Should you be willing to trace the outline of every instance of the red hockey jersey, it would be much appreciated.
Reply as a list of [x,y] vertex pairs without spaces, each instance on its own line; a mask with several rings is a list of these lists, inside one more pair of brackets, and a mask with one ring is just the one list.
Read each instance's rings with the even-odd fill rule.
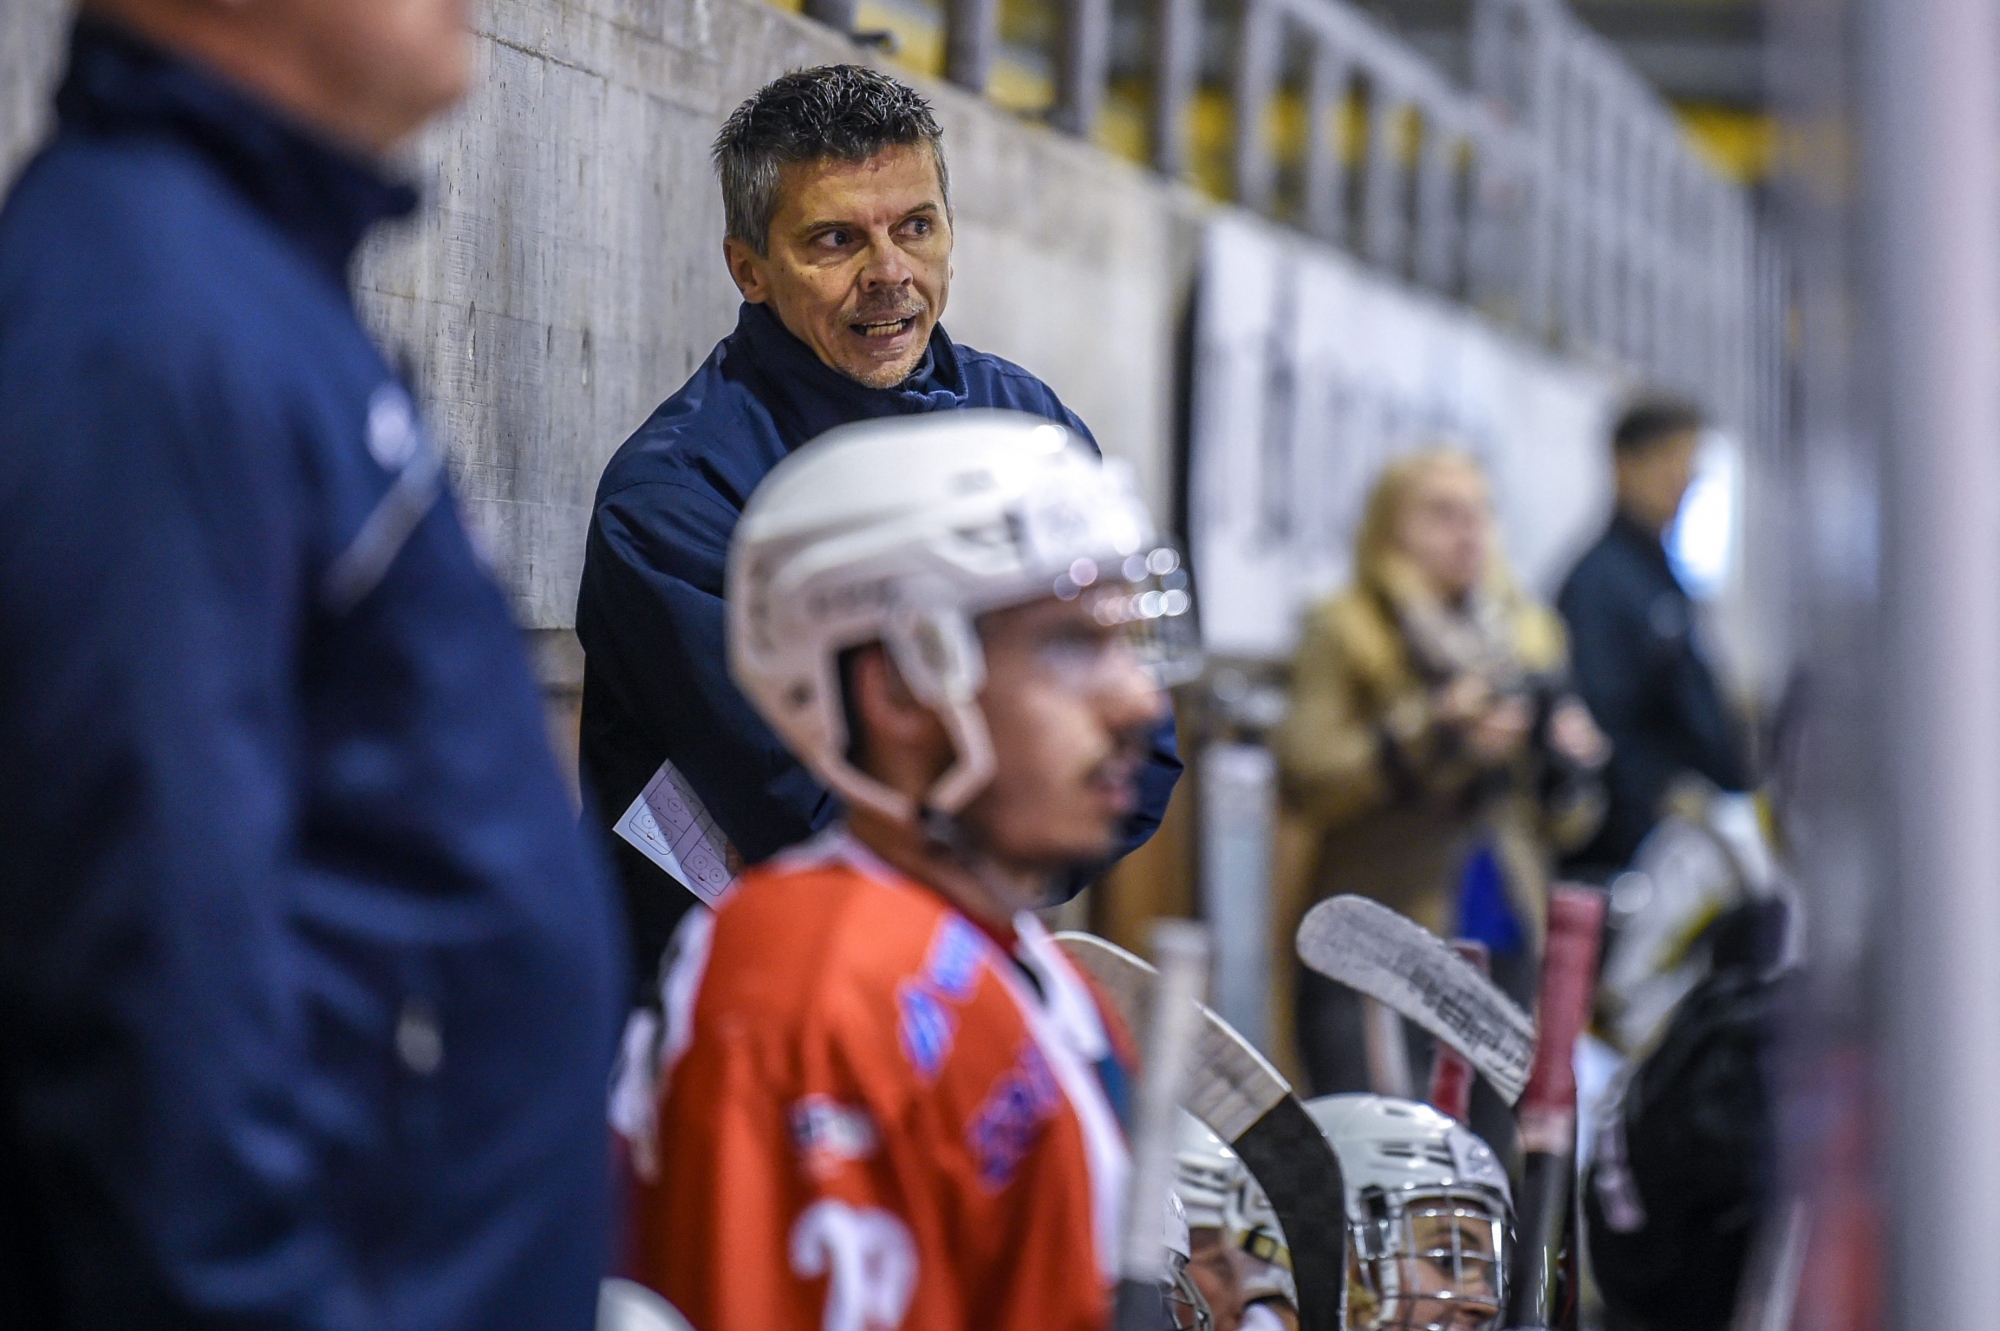
[[686,923],[665,986],[667,1013],[653,1178],[635,1189],[635,1275],[665,1295],[699,1331],[957,1331],[1093,1331],[1106,1325],[1128,1160],[1112,1100],[1129,1072],[1129,1047],[1109,1010],[1030,914],[1017,918],[1012,956],[938,894],[899,875],[844,833],[834,833],[748,874],[715,914]]

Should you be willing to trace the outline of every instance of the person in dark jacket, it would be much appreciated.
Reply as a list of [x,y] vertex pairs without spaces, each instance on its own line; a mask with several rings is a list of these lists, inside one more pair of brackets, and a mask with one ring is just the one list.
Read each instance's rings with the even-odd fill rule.
[[[924,97],[882,73],[855,66],[825,66],[776,79],[733,112],[715,146],[726,216],[725,260],[744,298],[736,328],[617,452],[600,479],[575,619],[586,655],[580,760],[603,817],[614,826],[667,761],[678,769],[742,861],[757,862],[832,822],[838,805],[757,716],[729,678],[725,655],[724,566],[731,533],[751,492],[779,459],[829,428],[858,420],[964,408],[1009,408],[1057,420],[1095,446],[1088,431],[1047,386],[1018,366],[954,342],[937,321],[947,303],[952,243],[948,177],[939,126]],[[694,897],[630,844],[613,836],[641,983]],[[1122,847],[1129,851],[1156,829],[1180,770],[1170,721],[1158,734]]]
[[546,739],[540,700],[504,599],[472,551],[411,398],[357,322],[345,270],[365,230],[415,202],[378,172],[379,154],[457,96],[469,73],[470,38],[457,0],[272,0],[254,5],[98,0],[75,25],[57,130],[0,211],[0,929],[0,1326],[56,1331],[228,1328],[420,1331],[589,1328],[610,1243],[604,1095],[625,982],[616,898],[578,827]]
[[1569,573],[1556,604],[1568,627],[1576,687],[1613,746],[1605,776],[1609,806],[1598,834],[1564,864],[1567,871],[1597,878],[1623,869],[1662,815],[1661,801],[1677,779],[1692,773],[1729,792],[1745,789],[1748,778],[1738,730],[1720,694],[1700,643],[1694,607],[1673,569],[1663,542],[1690,484],[1704,420],[1694,408],[1667,400],[1646,400],[1627,409],[1613,433],[1617,507],[1605,533]]

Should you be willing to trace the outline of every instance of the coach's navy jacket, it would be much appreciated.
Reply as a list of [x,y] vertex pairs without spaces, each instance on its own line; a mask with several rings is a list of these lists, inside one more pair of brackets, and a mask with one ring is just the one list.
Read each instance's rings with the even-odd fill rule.
[[1556,602],[1569,631],[1575,686],[1613,746],[1606,774],[1608,809],[1598,835],[1567,862],[1573,869],[1593,874],[1623,868],[1661,817],[1661,801],[1677,775],[1694,772],[1730,792],[1744,789],[1748,776],[1735,728],[1699,645],[1695,613],[1660,540],[1620,513],[1569,574]]
[[[754,487],[787,453],[834,426],[860,420],[971,407],[1012,408],[1060,421],[1094,444],[1088,431],[1044,383],[1012,363],[954,343],[940,325],[918,370],[898,388],[870,389],[829,368],[763,305],[744,304],[735,330],[616,453],[601,479],[589,533],[576,625],[586,656],[581,748],[583,768],[607,821],[616,821],[666,758],[684,773],[736,848],[753,863],[804,838],[836,816],[835,800],[791,755],[731,682],[726,657],[723,593],[727,548],[734,527]],[[626,892],[638,970],[650,969],[691,897],[631,848],[618,841],[614,848]],[[1170,723],[1159,734],[1127,835],[1126,850],[1141,844],[1157,827],[1181,768]]]
[[55,140],[29,167],[0,219],[0,1327],[46,1329],[337,1328],[341,1331],[586,1331],[609,1244],[604,1089],[625,982],[615,895],[576,828],[507,606],[470,548],[405,392],[356,322],[344,269],[365,228],[414,200],[211,76],[100,25],[79,25]]

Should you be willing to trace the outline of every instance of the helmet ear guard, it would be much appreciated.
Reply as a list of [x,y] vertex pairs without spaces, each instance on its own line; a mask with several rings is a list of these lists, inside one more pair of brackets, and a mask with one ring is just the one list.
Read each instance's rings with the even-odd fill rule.
[[976,631],[963,613],[954,609],[896,615],[888,624],[884,644],[915,695],[935,710],[955,748],[956,758],[923,799],[924,810],[955,816],[991,781],[996,766],[990,734],[977,700],[985,681],[985,655]]
[[[990,734],[977,700],[985,679],[985,657],[976,632],[962,613],[950,609],[925,611],[906,610],[893,615],[883,627],[881,644],[913,696],[936,713],[954,747],[955,760],[918,802],[857,768],[847,756],[852,744],[843,712],[835,707],[824,708],[828,724],[836,729],[817,766],[820,778],[851,805],[863,806],[895,821],[918,825],[930,814],[956,815],[991,780],[995,765]],[[845,685],[835,664],[823,686],[836,699]]]

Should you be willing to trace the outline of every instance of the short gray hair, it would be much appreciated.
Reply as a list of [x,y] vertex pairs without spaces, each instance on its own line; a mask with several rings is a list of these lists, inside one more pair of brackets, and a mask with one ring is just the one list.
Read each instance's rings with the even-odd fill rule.
[[875,70],[855,65],[829,65],[791,72],[766,85],[732,112],[711,150],[723,193],[727,235],[747,244],[760,255],[767,252],[770,224],[777,208],[780,171],[787,164],[826,160],[863,162],[889,147],[927,145],[933,155],[945,204],[949,210],[949,181],[940,128],[931,105],[917,90]]

